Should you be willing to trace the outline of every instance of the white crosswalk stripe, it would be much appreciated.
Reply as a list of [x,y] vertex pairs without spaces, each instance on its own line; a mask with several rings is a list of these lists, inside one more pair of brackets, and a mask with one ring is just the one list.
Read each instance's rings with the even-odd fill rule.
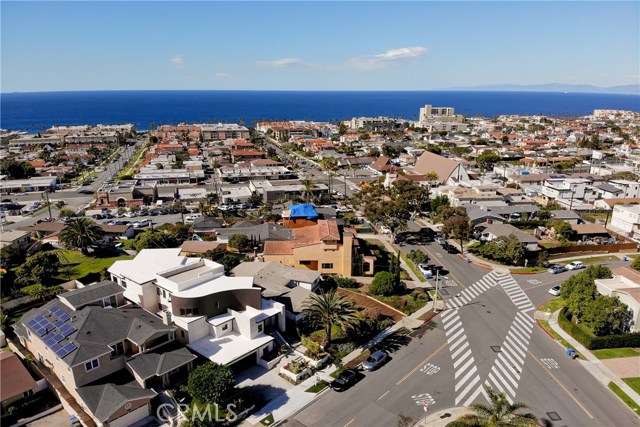
[[534,322],[533,318],[519,311],[516,316],[504,341],[501,350],[496,359],[485,384],[489,385],[498,390],[505,392],[509,401],[514,402],[520,378],[520,373],[525,362],[528,348],[533,328]]
[[500,274],[496,277],[499,283],[505,291],[510,299],[517,308],[521,311],[527,311],[531,310],[535,308],[529,298],[515,280],[512,276],[504,274]]
[[455,383],[454,387],[456,394],[455,402],[457,406],[469,393],[474,391],[475,387],[480,381],[477,367],[457,309],[453,309],[445,312],[442,317],[443,324],[448,343],[451,356],[453,363]]
[[453,280],[446,280],[445,283],[447,287],[454,287],[458,286],[457,283]]
[[488,274],[452,298],[446,300],[447,306],[451,308],[458,308],[467,304],[489,289],[499,284],[500,284],[499,277],[499,273],[493,271]]

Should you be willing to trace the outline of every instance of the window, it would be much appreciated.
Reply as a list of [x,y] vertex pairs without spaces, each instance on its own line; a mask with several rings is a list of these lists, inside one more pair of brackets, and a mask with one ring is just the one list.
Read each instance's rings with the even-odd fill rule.
[[180,315],[182,316],[199,315],[199,309],[197,308],[181,308],[180,311]]
[[305,260],[301,260],[303,261],[300,261],[300,265],[311,265],[312,261]]
[[161,291],[160,288],[156,288],[157,294],[159,296],[161,295]]
[[100,367],[98,359],[94,359],[85,363],[85,371],[88,372],[89,372],[96,369]]
[[127,287],[127,283],[123,278],[120,283],[122,287],[126,289]]
[[124,347],[123,342],[119,342],[112,346],[112,350],[110,354],[111,359],[113,359],[123,354],[124,354]]
[[324,269],[333,269],[333,263],[322,263],[321,268]]
[[222,325],[222,330],[224,331],[228,329],[228,324],[226,323]]
[[163,298],[166,298],[166,292],[163,288],[162,293]]
[[23,393],[23,397],[27,397],[33,395],[33,390],[28,390],[24,392]]
[[111,296],[111,297],[103,299],[103,307],[111,306],[112,307],[116,307],[117,305],[117,300],[115,295]]
[[181,337],[184,338],[185,338],[185,334],[184,330],[181,330],[180,333],[181,333]]
[[258,325],[258,332],[262,332],[263,330],[263,324],[261,323],[259,324]]

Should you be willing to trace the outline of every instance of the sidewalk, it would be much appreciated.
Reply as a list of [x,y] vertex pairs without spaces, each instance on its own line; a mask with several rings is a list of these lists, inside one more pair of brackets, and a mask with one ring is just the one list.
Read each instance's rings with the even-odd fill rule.
[[468,414],[472,413],[468,408],[464,407],[458,407],[454,408],[446,409],[435,412],[432,414],[427,413],[426,421],[424,415],[421,420],[416,423],[414,427],[444,427],[448,424],[462,416]]
[[558,319],[560,309],[552,314],[536,311],[534,317],[538,319],[548,319],[549,324],[552,329],[565,340],[570,343],[573,348],[581,353],[588,360],[578,360],[578,363],[583,364],[586,370],[590,373],[602,384],[608,388],[609,382],[613,382],[621,389],[632,399],[636,402],[640,404],[640,395],[637,393],[623,381],[600,360],[597,358],[587,349],[559,326]]
[[270,414],[272,414],[274,421],[271,425],[274,425],[285,420],[291,415],[307,406],[313,401],[330,389],[328,386],[323,390],[318,393],[307,392],[306,390],[317,383],[318,377],[329,384],[333,379],[329,374],[337,369],[334,365],[329,365],[315,374],[270,402],[241,423],[246,426],[251,425],[263,425],[259,422]]

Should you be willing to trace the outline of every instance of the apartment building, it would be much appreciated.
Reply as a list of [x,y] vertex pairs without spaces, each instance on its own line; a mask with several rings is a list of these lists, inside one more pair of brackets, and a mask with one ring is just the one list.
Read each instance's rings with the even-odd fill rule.
[[626,205],[621,204],[613,206],[613,211],[610,223],[608,226],[612,231],[616,231],[626,235],[635,239],[640,239],[640,204]]
[[541,189],[541,193],[547,200],[551,199],[556,201],[562,205],[571,209],[576,206],[579,201],[595,201],[598,197],[598,190],[590,184],[594,182],[588,179],[566,178],[558,178],[552,177],[545,180]]
[[246,139],[250,138],[250,133],[249,129],[238,124],[225,124],[220,123],[216,124],[205,124],[201,125],[202,140],[205,142],[232,139]]

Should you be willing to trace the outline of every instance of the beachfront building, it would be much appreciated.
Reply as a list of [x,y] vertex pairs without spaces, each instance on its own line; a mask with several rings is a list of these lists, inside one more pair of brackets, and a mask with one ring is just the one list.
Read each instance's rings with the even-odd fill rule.
[[227,124],[219,123],[217,124],[204,124],[200,125],[201,129],[202,140],[205,142],[232,139],[246,139],[250,138],[250,133],[249,129],[238,124]]
[[467,126],[464,122],[464,115],[455,114],[454,108],[450,107],[434,107],[428,104],[421,108],[420,107],[418,126],[423,128],[427,128],[429,132],[448,131],[463,131],[467,129]]
[[260,288],[254,287],[252,277],[225,277],[223,266],[207,259],[181,256],[182,248],[143,250],[132,260],[116,261],[108,270],[113,280],[125,287],[124,297],[157,314],[163,322],[176,327],[176,339],[203,356],[214,362],[231,366],[237,370],[252,366],[260,360],[265,353],[273,349],[275,339],[268,333],[285,330],[284,304],[262,298]]

